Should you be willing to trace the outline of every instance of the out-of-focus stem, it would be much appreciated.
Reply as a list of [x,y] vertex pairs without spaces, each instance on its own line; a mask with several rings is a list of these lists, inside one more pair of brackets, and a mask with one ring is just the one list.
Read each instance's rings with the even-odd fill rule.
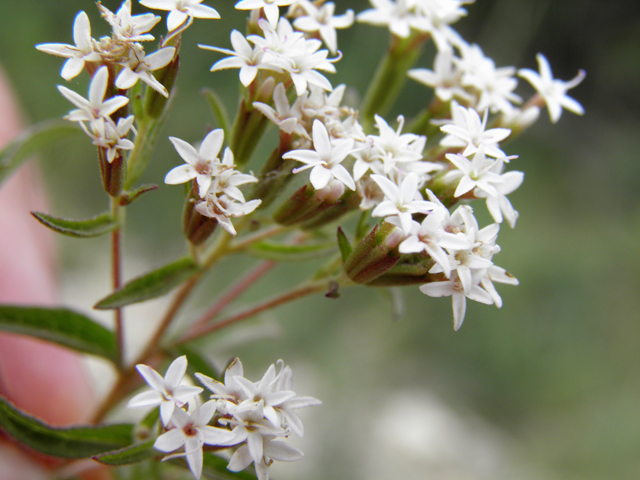
[[264,262],[256,268],[251,270],[249,274],[241,280],[228,291],[206,312],[196,321],[190,329],[196,331],[201,328],[248,288],[249,287],[272,269],[278,262],[270,260]]
[[[111,214],[114,220],[118,221],[118,226],[111,234],[112,266],[112,285],[113,291],[119,290],[122,285],[122,233],[124,222],[124,208],[120,206],[120,198],[110,197],[111,203]],[[117,342],[118,346],[118,365],[121,369],[124,364],[124,321],[122,308],[116,308],[114,311]]]
[[394,104],[407,78],[406,72],[417,62],[422,50],[421,46],[428,37],[428,34],[413,34],[405,39],[392,36],[392,43],[387,53],[380,63],[366,94],[360,110],[360,120],[366,132],[371,132],[373,127],[375,114],[384,116]]
[[197,339],[235,323],[275,307],[302,297],[328,289],[328,284],[327,280],[323,280],[309,283],[273,298],[237,314],[231,316],[223,320],[211,325],[205,325],[200,328],[191,330],[188,334],[181,338],[176,344],[182,344]]

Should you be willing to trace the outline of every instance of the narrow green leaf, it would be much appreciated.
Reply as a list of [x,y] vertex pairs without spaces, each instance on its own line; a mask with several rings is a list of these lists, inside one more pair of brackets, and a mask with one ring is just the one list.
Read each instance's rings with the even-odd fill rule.
[[341,228],[342,227],[338,227],[337,235],[338,243],[339,248],[341,253],[342,261],[345,262],[353,250],[351,245],[348,239]]
[[118,425],[59,428],[50,426],[39,420],[19,410],[0,395],[0,426],[10,435],[22,443],[42,453],[53,456],[67,458],[89,458],[102,453],[125,447],[132,442],[133,425],[122,424]]
[[75,123],[62,120],[50,120],[32,126],[23,131],[16,139],[0,151],[0,185],[26,160],[38,151],[58,140],[63,139],[83,132]]
[[217,122],[219,127],[222,128],[225,134],[225,138],[230,138],[231,126],[227,110],[223,102],[216,92],[206,88],[201,91],[201,93],[207,101]]
[[304,261],[323,257],[327,255],[331,250],[335,249],[336,243],[332,242],[304,245],[291,245],[281,244],[264,241],[253,244],[248,250],[248,253],[256,257],[270,260],[281,261]]
[[144,275],[136,278],[126,284],[119,290],[99,301],[94,307],[100,310],[113,309],[159,297],[170,291],[199,271],[199,267],[195,264],[191,258],[184,258],[173,263],[167,265]]
[[135,200],[145,193],[159,189],[157,185],[150,184],[146,184],[139,187],[132,191],[127,192],[123,192],[120,197],[120,206],[127,206],[131,204]]
[[203,460],[203,476],[220,480],[256,480],[256,476],[253,467],[251,467],[239,472],[234,472],[227,469],[229,461],[212,453],[205,452]]
[[38,212],[31,212],[32,215],[42,224],[59,233],[77,238],[87,238],[99,236],[111,232],[117,228],[118,224],[109,213],[104,213],[90,219],[84,220],[74,220],[61,218]]
[[151,458],[165,455],[152,447],[156,439],[152,439],[142,443],[130,446],[117,450],[93,456],[93,459],[103,464],[116,466],[136,463]]
[[118,357],[116,337],[112,332],[90,319],[74,311],[62,308],[42,308],[19,306],[0,306],[0,330],[27,335],[50,341],[81,352],[100,356],[116,362]]

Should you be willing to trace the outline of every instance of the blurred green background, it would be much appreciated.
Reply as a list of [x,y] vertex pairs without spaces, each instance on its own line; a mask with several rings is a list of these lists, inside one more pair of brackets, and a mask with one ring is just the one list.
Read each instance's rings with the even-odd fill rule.
[[[511,166],[526,173],[524,185],[510,197],[521,218],[513,231],[504,224],[499,240],[503,252],[494,260],[521,280],[518,287],[498,286],[505,303],[501,310],[469,302],[465,323],[459,333],[452,330],[450,299],[425,298],[416,288],[403,289],[405,315],[394,320],[388,291],[361,288],[344,291],[340,299],[313,298],[283,307],[224,332],[211,346],[211,354],[221,365],[232,355],[240,355],[248,372],[256,379],[270,363],[281,357],[295,369],[298,393],[322,398],[324,405],[302,415],[307,433],[301,446],[307,457],[296,464],[279,466],[275,478],[339,479],[598,479],[637,480],[640,476],[640,145],[640,2],[593,0],[482,0],[468,6],[469,16],[454,26],[467,41],[478,43],[497,65],[536,68],[535,53],[545,53],[557,78],[568,80],[582,67],[588,72],[585,82],[569,93],[587,109],[584,118],[565,112],[557,125],[550,124],[546,110],[532,130],[506,147],[507,153],[521,156]],[[209,73],[210,66],[222,56],[196,48],[198,43],[228,48],[231,28],[243,29],[244,17],[229,1],[209,0],[224,18],[218,21],[196,21],[184,40],[176,104],[144,181],[161,185],[128,211],[127,251],[131,262],[126,271],[129,277],[182,255],[184,248],[180,235],[181,189],[162,185],[163,175],[180,161],[166,138],[170,134],[191,142],[199,141],[214,121],[199,91],[204,87],[217,89],[233,112],[238,94],[237,71]],[[74,15],[83,8],[91,19],[94,38],[108,33],[91,0],[24,0],[19,3],[3,1],[0,10],[0,60],[18,94],[29,123],[64,115],[71,107],[56,91],[62,60],[34,50],[36,43],[70,43]],[[53,214],[75,218],[87,217],[106,209],[92,147],[84,138],[58,146],[40,157]],[[338,36],[344,57],[331,81],[334,86],[344,82],[362,94],[388,41],[387,30],[358,24]],[[107,290],[108,281],[101,277],[90,299],[77,289],[84,270],[103,265],[104,240],[80,241],[60,239],[65,302],[87,308]],[[252,265],[252,259],[238,257],[225,262],[200,288],[190,312],[200,312],[231,281]],[[246,305],[304,279],[305,270],[284,264],[239,302]],[[410,117],[429,100],[430,91],[410,81],[388,121],[400,113]],[[337,1],[337,11],[367,9],[366,1]],[[132,330],[145,321],[152,307],[129,315]],[[87,89],[86,73],[66,85],[84,95]],[[523,80],[518,90],[526,96],[532,93]],[[431,68],[429,51],[419,66]],[[106,0],[102,3],[115,11],[120,3]],[[264,153],[272,148],[267,139],[261,146]]]

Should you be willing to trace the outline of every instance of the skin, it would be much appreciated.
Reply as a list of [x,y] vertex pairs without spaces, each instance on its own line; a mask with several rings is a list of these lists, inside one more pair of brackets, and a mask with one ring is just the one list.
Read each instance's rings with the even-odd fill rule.
[[[17,335],[0,333],[0,394],[25,411],[53,425],[62,426],[86,422],[97,402],[79,355],[50,343]],[[57,304],[56,263],[52,234],[37,223],[28,212],[34,210],[49,211],[35,163],[27,163],[0,188],[0,303],[51,306]],[[48,478],[47,470],[60,465],[60,460],[44,457],[19,446],[9,440],[5,434],[0,432],[0,471],[4,480],[38,480]],[[5,76],[0,68],[0,149],[17,136],[23,125],[19,109]],[[80,477],[86,480],[106,480],[113,477],[105,470],[97,467],[92,462],[87,464],[88,470]]]

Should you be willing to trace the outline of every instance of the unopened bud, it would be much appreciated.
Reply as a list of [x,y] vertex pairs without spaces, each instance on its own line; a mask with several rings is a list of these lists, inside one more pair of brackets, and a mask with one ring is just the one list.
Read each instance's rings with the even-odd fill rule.
[[364,284],[368,284],[388,271],[396,265],[400,258],[397,248],[404,235],[401,229],[385,222],[381,225],[377,225],[371,232],[354,247],[351,253],[344,263],[344,270],[351,280],[357,283]]
[[196,210],[196,204],[200,199],[192,188],[186,199],[183,214],[183,228],[186,238],[194,245],[199,245],[203,243],[208,239],[215,229],[218,223],[215,218],[208,217],[203,215]]
[[100,171],[104,190],[112,197],[118,197],[122,191],[125,181],[126,168],[124,159],[121,154],[117,152],[112,162],[109,162],[107,158],[107,149],[99,146],[98,152]]

